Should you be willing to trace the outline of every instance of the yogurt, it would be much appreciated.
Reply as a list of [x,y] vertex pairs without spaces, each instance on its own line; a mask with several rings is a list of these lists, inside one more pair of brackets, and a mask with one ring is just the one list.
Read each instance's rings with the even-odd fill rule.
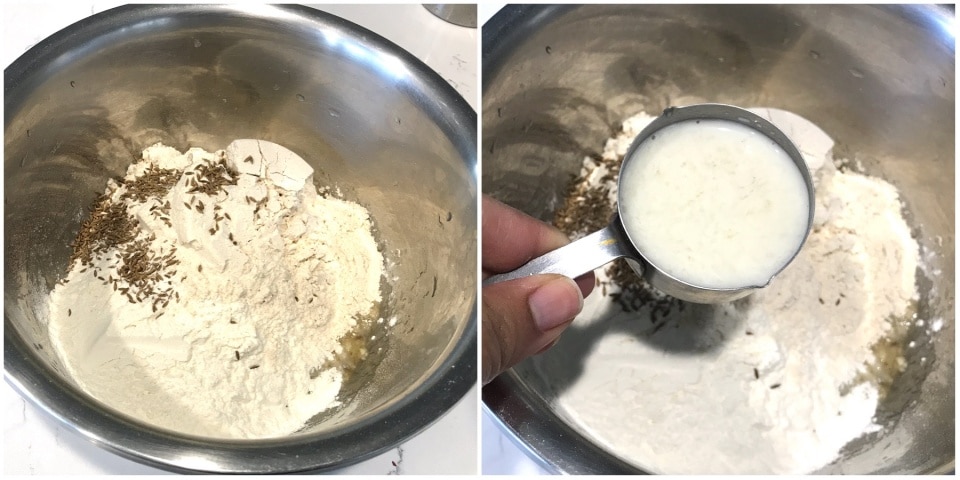
[[809,197],[804,179],[789,155],[771,139],[750,127],[726,120],[690,120],[667,126],[645,139],[626,161],[619,182],[620,213],[625,230],[645,259],[657,268],[679,280],[699,287],[720,289],[763,286],[790,261],[803,242],[808,227]]

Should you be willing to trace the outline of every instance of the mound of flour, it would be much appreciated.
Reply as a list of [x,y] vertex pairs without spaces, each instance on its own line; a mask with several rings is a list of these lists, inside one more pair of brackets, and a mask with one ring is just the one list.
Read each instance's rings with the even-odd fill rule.
[[183,153],[159,144],[144,150],[142,159],[130,166],[122,182],[112,182],[79,234],[69,275],[52,291],[49,328],[52,344],[77,385],[107,405],[144,421],[181,432],[226,438],[255,438],[285,435],[302,428],[308,419],[338,404],[344,349],[340,340],[366,318],[376,318],[384,262],[372,234],[368,211],[356,204],[319,195],[312,183],[312,168],[289,150],[266,141],[237,140],[224,151],[209,153],[195,147]]
[[[630,309],[612,269],[597,272],[599,288],[586,299],[584,311],[555,348],[533,361],[544,378],[559,379],[558,411],[613,453],[650,471],[677,474],[770,474],[809,473],[832,462],[848,442],[879,427],[873,421],[881,391],[867,374],[877,361],[871,348],[891,332],[891,319],[908,316],[917,296],[915,277],[919,251],[901,214],[902,207],[895,188],[882,180],[838,170],[831,158],[832,140],[816,126],[798,116],[780,110],[759,109],[754,112],[772,120],[798,145],[815,179],[816,223],[800,254],[768,287],[738,302],[716,306],[681,304],[654,293]],[[635,135],[654,118],[641,114],[624,122],[624,133],[608,141],[602,160],[585,159],[580,183],[567,203],[568,214],[589,198],[616,201],[616,167]],[[569,372],[580,372],[572,381]]]

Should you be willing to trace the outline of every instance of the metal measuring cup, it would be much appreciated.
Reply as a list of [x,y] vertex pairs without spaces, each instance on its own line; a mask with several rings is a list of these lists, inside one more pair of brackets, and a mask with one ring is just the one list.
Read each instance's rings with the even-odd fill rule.
[[637,248],[622,224],[621,213],[623,189],[618,187],[618,210],[607,227],[551,252],[532,260],[514,271],[489,277],[483,282],[483,286],[537,274],[559,274],[574,278],[589,272],[618,258],[624,258],[634,271],[659,290],[678,299],[696,303],[720,303],[741,298],[765,286],[797,256],[810,231],[814,217],[814,190],[811,177],[800,152],[784,133],[767,120],[751,112],[734,106],[719,104],[699,104],[685,107],[672,107],[667,109],[635,138],[626,154],[621,172],[642,143],[649,137],[665,127],[680,122],[700,120],[725,120],[735,122],[758,131],[775,142],[792,160],[803,178],[808,194],[808,209],[807,226],[804,237],[787,262],[762,285],[749,285],[733,288],[714,288],[698,286],[675,277],[663,271],[647,259]]

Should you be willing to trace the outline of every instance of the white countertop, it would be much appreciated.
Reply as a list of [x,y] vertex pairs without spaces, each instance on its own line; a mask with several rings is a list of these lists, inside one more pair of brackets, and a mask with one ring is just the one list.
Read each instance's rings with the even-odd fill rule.
[[[7,383],[3,381],[4,433],[4,474],[161,474],[166,472],[131,461],[101,449],[78,434],[62,426],[34,405],[23,400]],[[449,24],[435,17],[418,4],[406,5],[313,5],[318,8],[368,28],[411,52],[440,74],[466,98],[475,111],[478,107],[478,31]],[[478,389],[474,387],[455,407],[429,428],[404,444],[377,457],[334,472],[354,474],[472,474],[477,472]],[[113,7],[120,3],[59,2],[54,5],[4,4],[3,60],[5,67],[43,38],[85,17]]]

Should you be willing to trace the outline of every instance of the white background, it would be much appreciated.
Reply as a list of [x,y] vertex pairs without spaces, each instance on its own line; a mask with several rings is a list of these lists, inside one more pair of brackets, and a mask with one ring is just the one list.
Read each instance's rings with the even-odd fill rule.
[[[25,401],[4,381],[2,395],[4,413],[4,474],[92,474],[111,473],[134,474],[160,474],[166,472],[130,461],[99,448],[78,434],[60,425],[32,404]],[[451,25],[435,17],[418,4],[373,6],[365,5],[312,5],[317,8],[339,16],[376,32],[412,53],[436,71],[461,93],[474,109],[478,109],[478,30]],[[371,474],[427,474],[431,473],[472,474],[477,472],[477,443],[478,391],[475,386],[455,407],[427,430],[400,446],[372,459],[340,470],[334,473]],[[3,59],[5,68],[32,46],[53,33],[85,17],[113,7],[120,3],[61,2],[53,4],[40,3],[4,5]]]

